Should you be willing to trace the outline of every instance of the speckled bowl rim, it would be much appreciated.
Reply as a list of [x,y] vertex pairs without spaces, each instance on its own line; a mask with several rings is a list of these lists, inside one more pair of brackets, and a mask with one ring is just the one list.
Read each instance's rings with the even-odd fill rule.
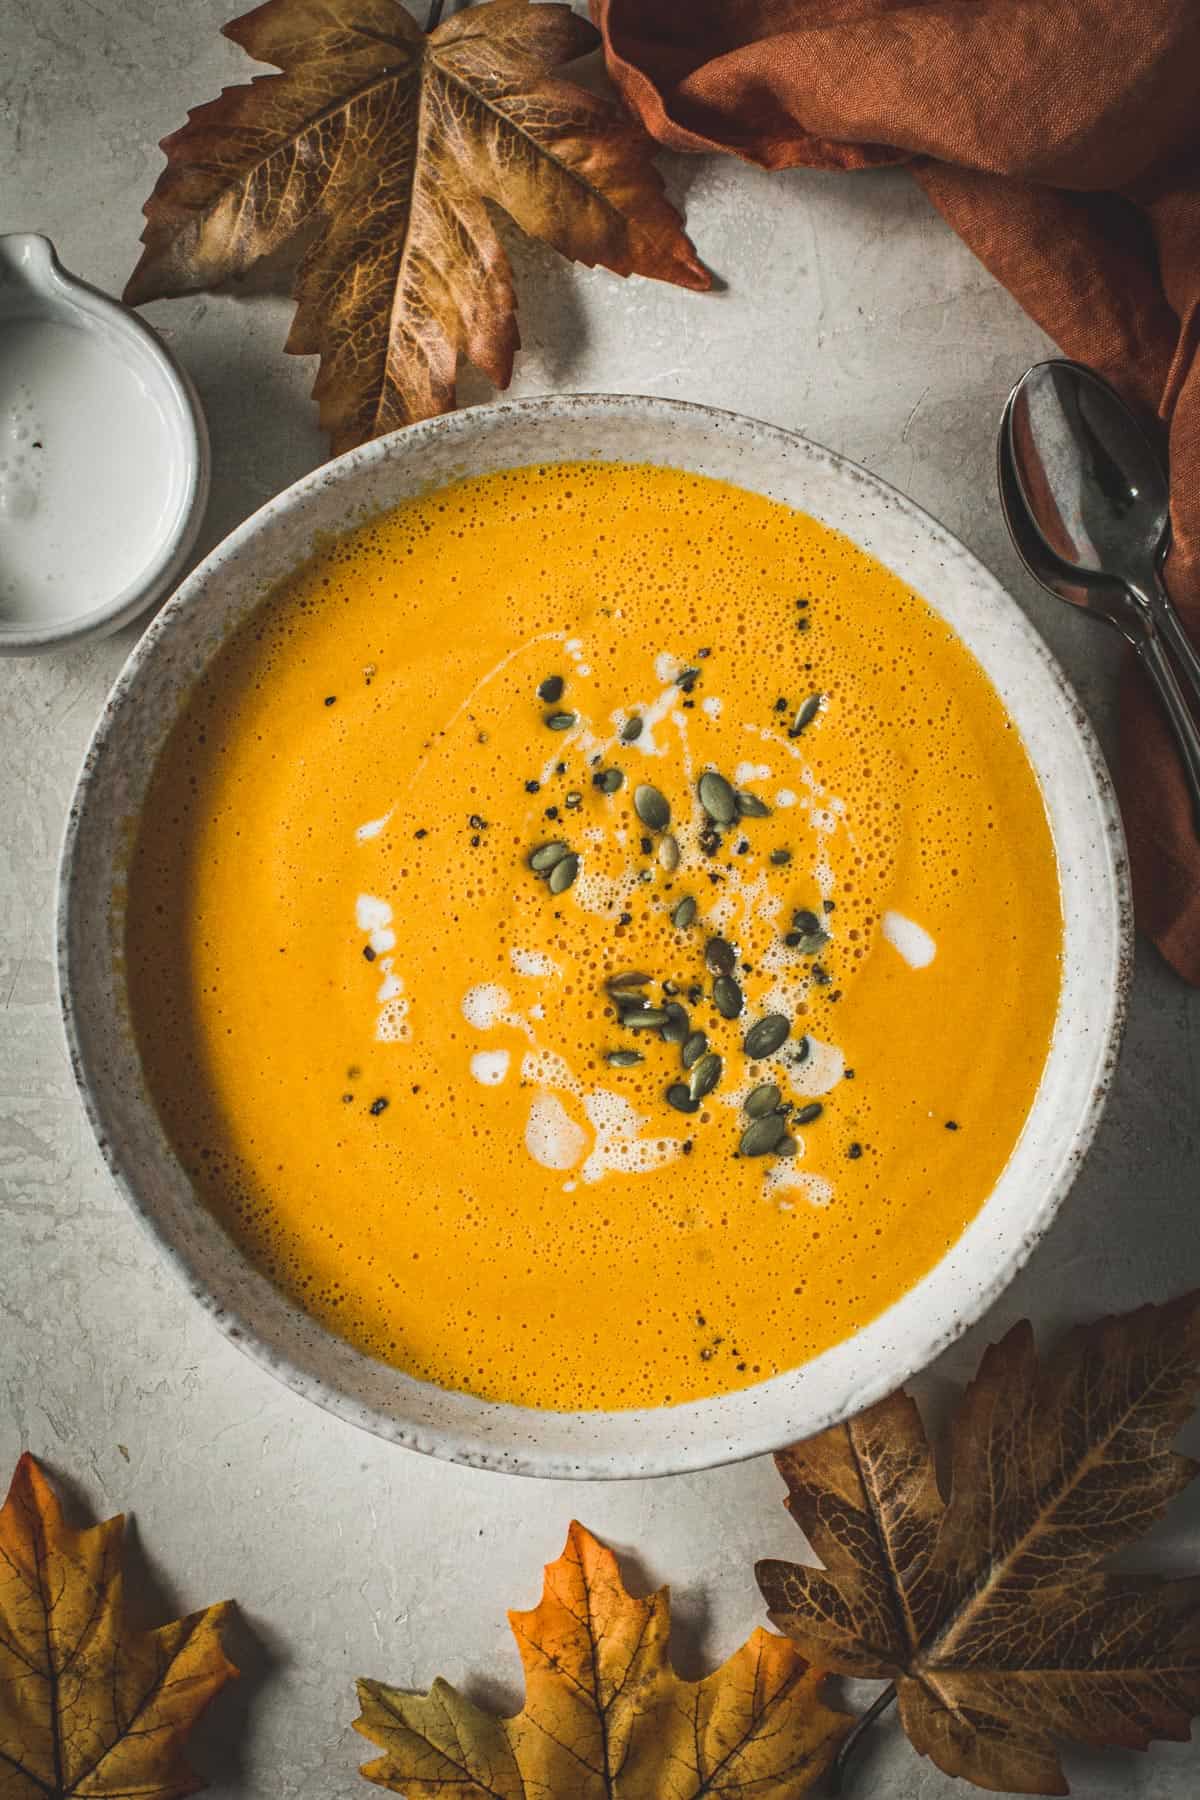
[[[66,824],[60,863],[57,914],[57,960],[60,1002],[71,1065],[88,1121],[117,1187],[173,1272],[232,1343],[289,1388],[343,1419],[409,1449],[477,1467],[553,1479],[640,1478],[693,1471],[747,1459],[827,1427],[881,1398],[927,1365],[984,1314],[1025,1263],[1052,1221],[1096,1132],[1108,1094],[1125,1021],[1132,970],[1133,910],[1122,824],[1111,780],[1091,725],[1050,650],[998,582],[960,542],[909,499],[861,467],[783,428],[696,403],[620,394],[582,394],[504,401],[426,421],[356,449],[302,478],[251,516],[191,574],[135,647],[112,690],[83,762]],[[190,1202],[192,1228],[219,1238],[244,1294],[241,1305],[227,1305],[201,1278],[160,1217],[162,1209],[130,1172],[116,1140],[127,1098],[88,1059],[85,1041],[90,1021],[78,1005],[73,976],[97,910],[97,893],[77,876],[79,851],[106,757],[119,750],[120,727],[144,677],[205,584],[277,519],[299,509],[328,483],[347,484],[345,527],[354,521],[350,498],[355,473],[391,459],[418,460],[441,439],[469,453],[471,438],[527,422],[620,428],[621,415],[644,422],[648,415],[726,439],[766,440],[777,455],[807,459],[817,474],[863,484],[874,502],[972,579],[998,607],[996,628],[1048,678],[1067,738],[1082,756],[1097,835],[1095,870],[1108,882],[1097,956],[1087,965],[1103,988],[1090,1043],[1086,1096],[1052,1178],[1028,1206],[1024,1227],[951,1318],[937,1318],[899,1359],[879,1353],[867,1375],[813,1406],[758,1409],[760,1401],[800,1394],[830,1356],[870,1339],[904,1306],[919,1316],[923,1288],[958,1256],[1005,1181],[935,1268],[886,1312],[812,1362],[735,1393],[684,1405],[617,1412],[558,1413],[491,1403],[413,1379],[361,1355],[289,1303],[256,1271],[191,1195],[144,1092],[132,1102],[139,1125],[147,1115]],[[397,1390],[401,1405],[381,1406],[294,1359],[300,1352],[266,1340],[273,1330],[355,1372],[360,1386]],[[622,460],[584,447],[577,454],[602,461]],[[1064,931],[1064,968],[1073,925]],[[517,456],[516,462],[564,459]]]

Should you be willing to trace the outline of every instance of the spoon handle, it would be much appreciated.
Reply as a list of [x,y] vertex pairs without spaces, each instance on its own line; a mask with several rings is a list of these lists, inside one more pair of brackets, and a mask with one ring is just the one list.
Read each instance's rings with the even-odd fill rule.
[[1149,597],[1151,610],[1160,633],[1172,654],[1190,692],[1193,703],[1200,709],[1200,656],[1156,570],[1152,592]]
[[1156,631],[1149,631],[1135,642],[1134,648],[1163,705],[1175,734],[1192,803],[1194,827],[1200,837],[1200,730],[1191,712],[1173,666]]

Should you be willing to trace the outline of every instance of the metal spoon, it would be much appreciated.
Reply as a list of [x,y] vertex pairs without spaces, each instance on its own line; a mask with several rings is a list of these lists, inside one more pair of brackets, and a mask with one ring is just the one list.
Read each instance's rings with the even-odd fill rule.
[[1200,733],[1163,642],[1173,651],[1193,700],[1200,706],[1200,660],[1162,584],[1159,569],[1169,538],[1168,493],[1162,468],[1135,418],[1107,383],[1082,365],[1059,359],[1034,366],[1016,385],[1002,414],[998,443],[998,475],[1001,503],[1016,548],[1035,579],[1058,596],[1104,619],[1130,641],[1160,698],[1176,736],[1200,834]]

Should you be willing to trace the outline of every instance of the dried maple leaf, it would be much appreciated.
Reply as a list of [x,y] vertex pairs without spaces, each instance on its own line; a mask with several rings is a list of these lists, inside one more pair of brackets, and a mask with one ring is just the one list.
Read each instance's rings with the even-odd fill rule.
[[183,1760],[183,1742],[207,1702],[237,1672],[222,1651],[219,1632],[228,1607],[218,1605],[152,1631],[132,1630],[125,1617],[120,1560],[122,1517],[79,1532],[67,1527],[55,1497],[35,1460],[27,1454],[20,1459],[0,1519],[0,1800],[168,1800],[195,1792],[201,1785]]
[[279,69],[190,112],[188,124],[162,141],[169,162],[145,207],[144,253],[125,291],[130,304],[209,287],[246,270],[306,227],[316,233],[300,266],[288,351],[322,357],[315,393],[335,451],[453,406],[458,358],[464,354],[501,389],[509,383],[518,337],[511,272],[487,203],[573,260],[704,289],[710,284],[649,159],[650,140],[619,106],[549,73],[599,43],[595,29],[565,4],[496,0],[460,12],[426,36],[398,0],[271,0],[223,28],[251,56]]
[[1148,1528],[1197,1471],[1170,1447],[1195,1402],[1200,1358],[1200,1294],[1076,1330],[1039,1366],[1031,1329],[1023,1323],[988,1350],[952,1424],[950,1497],[943,1502],[920,1418],[911,1400],[899,1393],[851,1421],[783,1452],[775,1459],[790,1491],[787,1505],[825,1565],[823,1569],[769,1560],[756,1571],[773,1620],[812,1660],[841,1673],[894,1680],[904,1727],[915,1747],[948,1772],[993,1790],[1054,1794],[1069,1792],[1052,1739],[1069,1737],[1096,1746],[1144,1748],[1155,1738],[1187,1739],[1189,1717],[1200,1709],[1200,1583],[1101,1572],[1101,1560]]
[[509,1614],[526,1674],[526,1705],[512,1718],[497,1720],[439,1679],[427,1696],[404,1693],[375,1681],[359,1682],[362,1713],[355,1727],[386,1753],[361,1769],[368,1780],[419,1800],[651,1800],[746,1800],[787,1800],[808,1790],[827,1768],[852,1721],[822,1705],[817,1692],[821,1679],[785,1640],[758,1629],[724,1666],[697,1683],[676,1676],[668,1661],[669,1607],[666,1589],[640,1600],[625,1591],[614,1555],[574,1522],[562,1557],[547,1567],[542,1601],[532,1612]]

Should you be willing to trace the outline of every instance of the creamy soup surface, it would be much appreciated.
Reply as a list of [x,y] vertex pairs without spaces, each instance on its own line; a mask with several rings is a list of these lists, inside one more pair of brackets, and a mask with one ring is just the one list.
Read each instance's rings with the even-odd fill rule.
[[565,1410],[679,1403],[745,1386],[802,1363],[872,1319],[935,1265],[986,1199],[1020,1135],[1048,1050],[1060,979],[1061,919],[1054,851],[1037,783],[1015,729],[980,666],[924,601],[846,539],[787,506],[681,471],[611,463],[519,469],[450,486],[333,541],[257,610],[200,681],[159,762],[129,871],[126,945],[135,1030],[163,1123],[199,1194],[263,1271],[328,1327],[375,1357],[431,1381],[492,1399]]

